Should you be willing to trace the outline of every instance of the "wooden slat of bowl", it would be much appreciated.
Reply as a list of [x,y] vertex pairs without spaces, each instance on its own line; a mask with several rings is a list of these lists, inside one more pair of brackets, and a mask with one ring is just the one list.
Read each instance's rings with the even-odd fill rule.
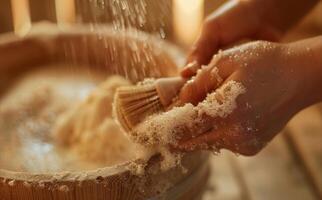
[[43,43],[39,38],[31,37],[25,38],[21,38],[12,34],[1,35],[0,40],[0,75],[5,76],[9,75],[13,76],[24,72],[24,70],[28,69],[32,66],[39,65],[50,61],[51,54],[50,56],[49,48],[45,45]]
[[[22,38],[12,35],[7,35],[0,38],[0,49],[1,57],[0,61],[1,67],[0,69],[2,73],[15,73],[20,72],[25,68],[50,62],[61,62],[82,65],[89,65],[96,69],[108,73],[118,74],[125,76],[134,82],[141,80],[146,77],[156,77],[177,75],[177,65],[182,55],[175,47],[155,37],[136,30],[131,30],[119,32],[108,26],[103,26],[97,27],[93,30],[88,26],[74,26],[63,29],[58,29],[55,25],[47,24],[36,25],[27,37]],[[147,55],[151,59],[146,59]]]
[[[139,70],[142,65],[146,65],[145,75],[158,77],[175,75],[177,70],[174,52],[173,47],[142,33],[128,31],[123,36],[109,28],[101,28],[99,32],[94,32],[85,27],[81,27],[59,30],[50,26],[43,26],[25,38],[10,37],[10,39],[0,38],[0,74],[11,74],[15,75],[26,69],[30,70],[37,66],[52,62],[70,62],[82,65],[91,64],[94,70],[99,70],[103,73],[112,74],[116,73],[108,67],[112,66],[117,67],[119,65]],[[198,173],[199,166],[207,161],[208,154],[197,152],[185,156],[183,160],[183,166],[187,169],[187,173],[183,173],[180,167],[160,173],[149,173],[149,169],[158,164],[158,160],[147,166],[148,172],[144,179],[129,172],[128,163],[96,170],[83,172],[64,172],[53,174],[36,174],[12,172],[0,169],[0,200],[13,200],[64,199],[68,200],[81,199],[87,200],[106,199],[143,199],[155,196],[159,192],[153,189],[161,180],[166,180],[175,186],[171,189],[176,190],[175,184],[195,173],[204,178],[206,171]],[[146,49],[150,52],[154,62],[143,62],[139,60],[129,61],[127,56],[136,51],[138,55],[145,56]],[[133,76],[136,74],[127,74],[123,71],[119,71],[120,75],[125,75],[134,82],[141,80],[143,76]],[[115,57],[105,56],[115,48],[122,53]],[[201,189],[205,183],[204,179],[197,179],[201,182],[188,184],[198,184]],[[67,54],[68,48],[74,48],[74,54]],[[140,47],[134,50],[130,47],[134,44]],[[89,57],[94,59],[84,59],[85,56]],[[173,199],[170,194],[167,199]],[[102,38],[109,43],[103,42]],[[126,53],[121,52],[126,49]]]
[[[131,174],[127,168],[127,164],[90,171],[78,172],[62,172],[55,174],[41,174],[19,173],[2,170],[0,170],[0,197],[6,200],[15,200],[54,199],[82,199],[86,200],[91,199],[144,199],[159,195],[153,191],[160,180],[165,180],[175,185],[171,188],[171,193],[162,195],[168,197],[165,199],[174,199],[172,196],[179,197],[189,191],[196,184],[201,189],[195,192],[199,192],[203,189],[207,180],[205,176],[208,172],[202,167],[198,167],[205,165],[207,160],[207,155],[200,155],[200,153],[195,153],[184,158],[183,165],[189,172],[183,173],[180,167],[158,174],[148,174],[142,177]],[[194,178],[185,183],[183,187],[175,186],[190,176],[194,176]],[[164,177],[171,176],[168,178]]]

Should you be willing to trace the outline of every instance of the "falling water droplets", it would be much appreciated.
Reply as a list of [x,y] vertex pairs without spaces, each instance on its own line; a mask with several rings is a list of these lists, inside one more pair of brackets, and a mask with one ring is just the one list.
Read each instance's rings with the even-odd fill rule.
[[121,0],[121,6],[122,10],[126,10],[128,6],[127,5],[126,1],[122,0],[124,1]]
[[[160,38],[165,39],[169,16],[171,9],[171,2],[143,0],[132,1],[124,0],[90,0],[86,1],[81,1],[79,6],[81,11],[78,20],[89,24],[89,30],[94,33],[99,32],[96,39],[88,39],[82,40],[80,44],[64,43],[64,55],[67,60],[71,60],[75,64],[79,63],[79,58],[86,63],[92,63],[98,65],[104,65],[103,68],[109,68],[111,72],[121,74],[136,79],[141,79],[142,77],[152,75],[157,76],[161,75],[160,69],[157,65],[158,46],[152,50],[153,47],[145,40],[138,48],[137,44],[128,44],[126,30],[131,28],[131,33],[135,36],[140,34],[140,31],[146,31]],[[112,29],[116,32],[121,39],[121,42],[115,43],[109,40],[104,34],[102,24],[109,24]],[[96,41],[102,48],[93,48],[90,43]],[[124,51],[119,49],[124,47]],[[121,64],[116,63],[121,60]],[[105,59],[102,55],[106,55]]]
[[160,36],[163,40],[164,39],[166,38],[166,34],[163,28],[161,28],[159,34],[160,32]]

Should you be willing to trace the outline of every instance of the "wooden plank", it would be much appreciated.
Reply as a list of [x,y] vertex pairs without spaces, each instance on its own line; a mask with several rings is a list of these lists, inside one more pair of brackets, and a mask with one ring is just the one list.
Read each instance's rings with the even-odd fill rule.
[[31,21],[34,23],[35,22],[46,20],[53,22],[56,22],[56,16],[55,1],[53,0],[29,0],[30,10],[31,17]]
[[236,200],[243,199],[247,196],[246,191],[243,187],[239,179],[236,175],[237,173],[234,167],[234,163],[233,158],[228,152],[224,152],[221,154],[217,155],[210,158],[211,169],[211,173],[209,179],[208,187],[203,195],[202,200],[214,200],[212,199],[221,200]]
[[11,4],[10,0],[1,0],[0,13],[0,33],[9,32],[9,31],[13,31],[13,22],[12,13]]
[[260,153],[253,157],[238,157],[239,164],[249,191],[251,199],[271,200],[274,199],[278,200],[280,199],[305,200],[315,199],[314,193],[310,187],[307,178],[297,163],[292,154],[283,135],[279,135]]
[[321,112],[318,107],[314,106],[304,110],[292,119],[288,125],[289,135],[293,143],[302,159],[309,175],[319,197],[322,198],[322,117]]
[[75,6],[75,0],[55,0],[56,14],[57,23],[58,25],[65,24],[71,24],[75,23],[76,19]]

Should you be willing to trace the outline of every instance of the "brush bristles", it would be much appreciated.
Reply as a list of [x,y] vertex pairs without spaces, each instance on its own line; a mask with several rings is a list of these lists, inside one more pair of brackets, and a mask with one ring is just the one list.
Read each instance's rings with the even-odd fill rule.
[[116,116],[122,126],[126,131],[130,131],[139,123],[143,121],[146,117],[164,110],[164,108],[160,101],[160,99],[154,84],[150,84],[148,85],[133,86],[119,87],[116,91],[114,102]]

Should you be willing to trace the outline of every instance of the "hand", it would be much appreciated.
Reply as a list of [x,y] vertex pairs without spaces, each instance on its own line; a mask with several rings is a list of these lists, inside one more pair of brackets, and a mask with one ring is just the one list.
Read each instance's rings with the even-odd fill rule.
[[[321,37],[305,42],[290,44],[280,44],[260,41],[251,43],[225,51],[216,55],[208,66],[203,67],[192,80],[185,85],[181,92],[180,97],[181,101],[186,102],[190,102],[196,104],[204,99],[207,94],[219,87],[232,80],[240,83],[245,87],[246,91],[237,98],[237,107],[225,118],[218,117],[211,120],[212,126],[212,130],[197,136],[186,136],[179,143],[178,148],[188,151],[196,149],[210,149],[214,147],[217,149],[225,148],[238,153],[246,155],[253,155],[262,149],[285,125],[294,114],[303,108],[322,99],[320,93],[316,88],[320,88],[321,84],[321,75],[313,75],[316,74],[321,74],[322,63],[319,55],[322,49]],[[307,46],[315,43],[319,43],[316,49],[304,50],[303,46]],[[221,78],[213,79],[213,73],[216,72]]]
[[292,0],[249,0],[245,1],[239,0],[232,0],[217,10],[205,20],[200,37],[198,39],[192,48],[187,60],[188,65],[182,70],[182,76],[187,78],[193,76],[200,67],[202,65],[208,64],[212,57],[218,50],[226,47],[245,39],[275,41],[279,40],[285,31],[286,31],[307,13],[319,0],[300,0],[296,1]]

